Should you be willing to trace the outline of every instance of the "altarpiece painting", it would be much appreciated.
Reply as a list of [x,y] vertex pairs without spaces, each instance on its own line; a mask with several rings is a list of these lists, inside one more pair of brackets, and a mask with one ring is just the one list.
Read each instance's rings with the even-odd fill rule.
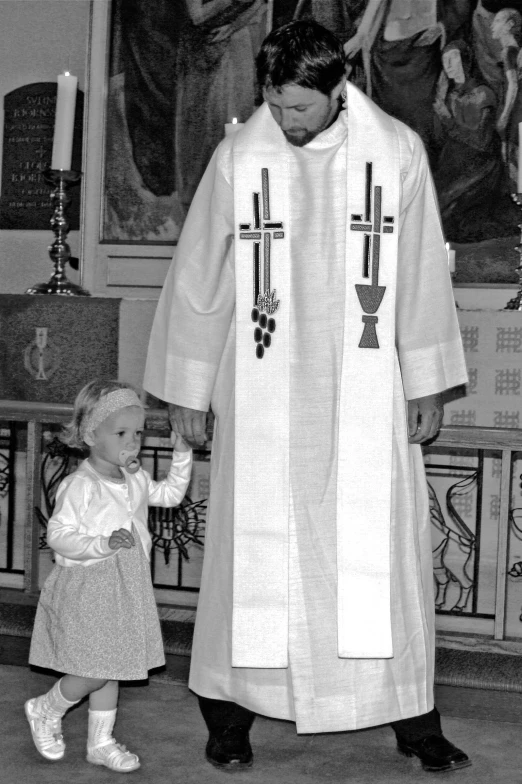
[[337,34],[345,43],[349,78],[386,111],[410,125],[421,135],[430,159],[447,240],[458,250],[457,283],[515,283],[517,227],[521,214],[509,195],[517,189],[518,149],[518,124],[522,119],[522,92],[519,87],[522,35],[522,2],[472,0],[276,0],[112,0],[111,17],[102,241],[146,244],[175,243],[203,171],[232,117],[244,122],[262,100],[256,83],[254,60],[266,32],[293,19],[314,18]]

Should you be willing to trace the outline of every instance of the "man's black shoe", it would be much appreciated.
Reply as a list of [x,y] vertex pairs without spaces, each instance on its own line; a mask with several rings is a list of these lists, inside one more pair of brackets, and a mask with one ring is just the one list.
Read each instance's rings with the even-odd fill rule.
[[472,764],[468,756],[443,736],[434,735],[430,735],[418,741],[405,741],[398,738],[398,751],[409,757],[416,755],[420,760],[425,771],[439,772],[455,770],[469,766]]
[[249,739],[249,728],[243,726],[233,725],[223,729],[211,731],[206,748],[206,759],[214,766],[223,770],[231,771],[244,769],[253,766],[253,754]]

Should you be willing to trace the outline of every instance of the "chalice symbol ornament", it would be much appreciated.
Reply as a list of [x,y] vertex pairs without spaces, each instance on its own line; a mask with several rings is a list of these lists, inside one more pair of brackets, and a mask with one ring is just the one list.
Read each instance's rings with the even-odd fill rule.
[[24,352],[24,365],[26,369],[35,380],[40,381],[48,381],[60,364],[58,352],[49,342],[48,337],[48,327],[35,327],[36,336],[35,340],[30,343],[26,348]]
[[372,164],[368,162],[366,166],[366,190],[364,220],[361,214],[351,214],[350,230],[364,232],[362,277],[372,280],[367,284],[355,284],[356,291],[363,313],[362,320],[364,327],[359,344],[359,348],[379,348],[376,326],[378,322],[377,312],[382,302],[387,287],[379,284],[380,246],[382,233],[393,233],[394,216],[382,216],[382,186],[373,186],[372,179]]

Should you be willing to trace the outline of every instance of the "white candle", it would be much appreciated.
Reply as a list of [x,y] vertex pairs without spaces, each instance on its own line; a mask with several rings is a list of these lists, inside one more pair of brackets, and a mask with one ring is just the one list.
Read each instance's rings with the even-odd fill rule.
[[518,142],[519,140],[518,149],[518,161],[517,184],[517,192],[522,194],[522,122],[519,122],[518,127]]
[[70,170],[71,165],[74,123],[78,78],[66,72],[57,76],[58,84],[54,133],[51,165],[52,169]]
[[231,123],[225,123],[225,135],[227,136],[231,135],[243,127],[244,124],[238,122],[236,117],[234,117]]
[[448,263],[450,274],[456,273],[456,251],[451,248],[449,243],[446,243],[446,248],[448,260]]

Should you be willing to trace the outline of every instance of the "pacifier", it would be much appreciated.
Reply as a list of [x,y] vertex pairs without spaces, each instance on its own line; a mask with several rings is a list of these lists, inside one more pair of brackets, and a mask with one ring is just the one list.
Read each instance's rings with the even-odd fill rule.
[[139,450],[121,450],[119,454],[119,459],[121,463],[129,473],[133,474],[139,470],[141,464],[137,456],[138,456]]

